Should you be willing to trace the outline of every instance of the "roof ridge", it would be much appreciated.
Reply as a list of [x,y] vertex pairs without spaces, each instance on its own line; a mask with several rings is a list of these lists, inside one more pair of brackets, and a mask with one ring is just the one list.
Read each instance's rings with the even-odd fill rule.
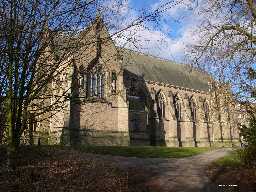
[[171,84],[181,87],[197,90],[208,91],[209,87],[208,86],[208,76],[195,68],[190,67],[189,65],[179,64],[169,60],[157,58],[157,57],[149,55],[133,50],[120,47],[116,47],[120,50],[120,54],[123,55],[124,62],[122,62],[124,69],[135,75],[139,76],[143,75],[144,79],[146,80]]
[[151,54],[145,53],[138,51],[123,47],[117,46],[116,45],[117,49],[129,50],[128,51],[136,53],[141,55],[144,56],[152,57],[152,58],[165,62],[169,62],[175,65],[181,66],[186,68],[186,67],[192,71],[195,71],[203,74],[206,75],[210,76],[207,72],[202,70],[198,68],[193,67],[189,64],[182,63],[178,63],[175,61],[159,57],[155,56]]

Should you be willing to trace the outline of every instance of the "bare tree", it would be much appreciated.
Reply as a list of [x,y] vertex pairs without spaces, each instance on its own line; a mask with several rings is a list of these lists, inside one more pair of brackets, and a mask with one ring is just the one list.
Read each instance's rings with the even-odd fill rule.
[[[255,63],[256,59],[256,26],[256,2],[252,0],[207,0],[203,5],[199,6],[199,11],[202,21],[196,32],[201,35],[201,40],[198,44],[193,46],[191,54],[195,64],[212,75],[215,79],[215,82],[218,86],[214,88],[215,107],[219,110],[229,105],[228,111],[233,109],[236,113],[240,113],[240,115],[236,116],[234,122],[239,124],[244,123],[246,124],[242,126],[240,124],[240,135],[243,136],[249,145],[245,152],[245,161],[246,163],[255,161],[255,142],[256,140],[255,135],[256,131],[255,127],[256,111],[256,99],[255,95],[256,81],[256,67]],[[238,117],[243,115],[246,111],[247,122],[238,122]],[[220,122],[221,117],[219,114],[218,121]],[[231,117],[230,114],[227,119],[229,121]],[[223,103],[219,101],[224,100]]]
[[[50,99],[53,87],[48,85],[53,81],[55,81],[62,68],[67,67],[67,61],[72,51],[71,46],[71,35],[77,34],[77,27],[85,27],[93,19],[93,1],[77,1],[73,2],[65,1],[53,1],[49,2],[41,1],[1,1],[0,7],[1,21],[1,54],[0,61],[1,93],[6,111],[6,120],[8,131],[8,142],[12,150],[16,150],[20,143],[20,138],[27,126],[28,121],[31,111],[37,115],[41,114],[52,109],[58,103],[59,99],[46,105],[45,101]],[[65,40],[65,47],[56,40],[61,37]]]
[[[0,94],[1,104],[5,112],[4,123],[1,124],[1,135],[5,129],[8,141],[9,151],[16,151],[20,143],[22,135],[26,130],[32,131],[30,125],[36,120],[41,120],[49,118],[49,115],[53,115],[62,109],[70,92],[70,88],[71,84],[67,86],[67,78],[70,78],[69,74],[65,73],[66,69],[72,68],[72,59],[78,49],[82,47],[88,49],[97,42],[90,39],[81,42],[81,37],[87,33],[86,29],[95,19],[97,10],[101,10],[98,12],[103,18],[104,22],[108,22],[118,15],[117,10],[122,7],[123,0],[117,1],[116,9],[106,7],[106,1],[82,0],[70,1],[72,0],[55,0],[51,1],[35,0],[4,0],[0,2]],[[146,21],[156,21],[160,14],[171,7],[169,2],[154,10],[144,11],[132,21],[125,26],[120,27],[110,26],[116,31],[108,38],[120,34],[133,26],[139,25]]]
[[197,30],[197,33],[201,34],[201,42],[193,47],[192,52],[193,58],[196,64],[201,68],[202,68],[215,77],[216,80],[220,83],[225,83],[229,84],[233,94],[237,100],[244,101],[250,101],[246,103],[255,102],[255,97],[253,94],[255,91],[255,78],[251,78],[255,73],[255,42],[256,6],[255,1],[249,0],[244,1],[236,0],[230,0],[226,1],[222,0],[214,0],[212,1],[207,1],[198,8],[202,18],[202,22]]

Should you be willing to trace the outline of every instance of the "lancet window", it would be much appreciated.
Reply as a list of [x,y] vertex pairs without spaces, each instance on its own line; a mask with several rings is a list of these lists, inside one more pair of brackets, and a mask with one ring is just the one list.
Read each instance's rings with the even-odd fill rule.
[[115,71],[112,71],[111,76],[111,93],[116,93],[117,87],[117,75]]
[[162,93],[159,93],[158,98],[158,103],[159,111],[160,115],[159,113],[160,117],[163,117],[164,119],[165,115],[165,102],[164,97]]
[[189,102],[191,114],[191,119],[194,123],[196,120],[197,116],[196,112],[197,113],[196,109],[196,105],[194,101],[192,100],[194,99],[190,99]]
[[175,111],[175,115],[177,120],[180,121],[182,117],[182,109],[181,100],[176,94],[173,99]]

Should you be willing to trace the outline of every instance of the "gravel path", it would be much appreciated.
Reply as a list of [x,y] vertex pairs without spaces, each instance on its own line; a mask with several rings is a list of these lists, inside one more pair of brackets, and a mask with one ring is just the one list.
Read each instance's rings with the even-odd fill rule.
[[143,184],[148,189],[145,191],[153,192],[157,191],[166,192],[202,192],[212,192],[217,191],[215,186],[209,184],[209,179],[207,178],[206,171],[207,166],[213,161],[219,158],[224,156],[233,149],[223,148],[198,155],[190,157],[184,158],[147,158],[145,159],[132,157],[106,156],[97,155],[98,157],[107,162],[113,163],[119,166],[121,169],[126,170],[143,170],[145,173],[144,177]]

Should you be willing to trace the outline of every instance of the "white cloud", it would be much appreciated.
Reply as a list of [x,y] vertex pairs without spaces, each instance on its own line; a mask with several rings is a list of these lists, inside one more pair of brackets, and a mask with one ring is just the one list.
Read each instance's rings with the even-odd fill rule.
[[115,14],[113,15],[125,16],[129,11],[129,6],[130,0],[118,0],[120,1],[112,0],[101,0],[103,1],[99,4],[101,5],[100,8],[103,12],[107,11],[107,12],[111,11],[111,12]]
[[[117,45],[147,53],[155,56],[180,62],[185,62],[184,59],[189,50],[186,48],[192,45],[197,44],[201,39],[201,34],[196,30],[201,23],[205,15],[200,14],[200,10],[207,5],[202,2],[204,0],[198,0],[199,5],[193,0],[180,0],[178,1],[171,1],[171,3],[167,5],[167,10],[163,13],[163,17],[165,22],[160,21],[160,25],[157,28],[146,23],[142,26],[133,27],[119,35],[114,37],[114,41],[118,44]],[[138,13],[134,12],[128,12],[126,19],[122,22],[122,26],[126,26],[138,16]],[[163,0],[151,6],[152,10],[154,10],[164,5],[169,1]],[[176,18],[180,18],[180,23],[179,28],[173,26],[168,22]],[[177,30],[178,35],[174,36],[170,36],[170,31],[174,31],[172,30]],[[211,21],[214,22],[219,22],[216,18]]]
[[173,60],[180,56],[181,54],[185,52],[185,45],[183,42],[172,39],[167,35],[160,31],[149,29],[143,26],[136,26],[138,27],[133,27],[128,30],[124,31],[121,35],[120,33],[119,36],[115,36],[114,39],[117,45],[123,47],[139,51],[153,55],[161,58]]
[[101,14],[102,14],[104,18],[105,24],[109,26],[111,31],[117,31],[122,29],[130,25],[132,21],[133,21],[138,17],[137,12],[133,10],[130,6],[131,2],[131,0],[102,0],[103,3],[100,4],[102,4],[100,10],[101,8]]
[[[176,29],[169,25],[168,20],[173,18],[173,17],[182,15],[184,13],[184,9],[190,7],[191,0],[184,0],[176,1],[166,5],[167,0],[163,0],[151,6],[152,10],[154,10],[160,7],[165,4],[165,8],[168,8],[164,14],[164,16],[167,22],[161,22],[159,27],[155,28],[149,25],[149,23],[144,23],[144,26],[134,26],[118,35],[114,37],[114,40],[118,46],[120,46],[128,48],[146,53],[159,57],[166,59],[174,60],[182,62],[186,51],[186,46],[190,43],[196,42],[199,38],[192,32],[198,19],[192,18],[194,19],[188,18],[194,23],[186,21],[180,29]],[[120,26],[124,27],[131,23],[139,14],[133,11],[129,11],[127,14],[125,19],[121,22],[123,24]],[[173,30],[179,30],[180,35],[177,37],[172,37],[168,34]]]
[[167,0],[162,0],[152,5],[151,8],[153,10],[159,9],[161,10],[165,10],[164,13],[164,14],[169,16],[170,17],[176,17],[182,15],[179,13],[184,12],[193,9],[198,5],[198,1],[202,1],[200,0],[197,1],[193,0],[177,0],[173,1]]

